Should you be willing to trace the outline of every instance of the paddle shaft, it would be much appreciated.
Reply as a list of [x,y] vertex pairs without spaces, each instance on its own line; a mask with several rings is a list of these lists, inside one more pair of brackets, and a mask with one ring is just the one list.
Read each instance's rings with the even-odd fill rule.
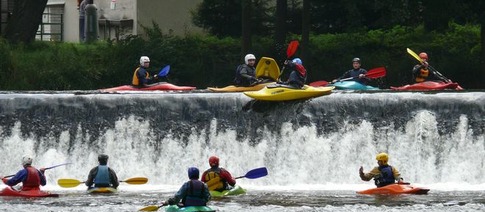
[[[60,164],[45,168],[44,170],[47,170],[61,166],[70,164],[72,163],[62,163],[64,164]],[[7,178],[15,176],[15,173],[14,175],[9,175],[3,177],[6,178]]]
[[[299,42],[297,40],[293,40],[293,42],[292,40],[288,46],[287,51],[287,56],[286,60],[287,60],[295,54],[297,49],[299,45]],[[279,81],[284,72],[285,68],[285,65],[283,65],[283,67],[279,77],[278,77],[277,81]]]

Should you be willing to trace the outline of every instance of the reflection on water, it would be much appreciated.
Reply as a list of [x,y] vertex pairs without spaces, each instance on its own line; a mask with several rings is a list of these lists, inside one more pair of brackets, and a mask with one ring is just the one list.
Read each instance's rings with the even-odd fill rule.
[[[481,191],[434,191],[427,195],[376,196],[359,195],[352,191],[300,191],[296,192],[250,191],[245,195],[212,200],[210,206],[220,211],[249,211],[253,212],[274,211],[287,211],[291,212],[306,211],[424,211],[485,211],[485,193]],[[122,192],[112,195],[88,195],[81,191],[70,192],[63,190],[59,198],[30,199],[2,198],[0,205],[0,211],[95,211],[99,212],[112,211],[135,211],[149,205],[157,205],[171,196],[174,192],[148,192],[136,191]]]

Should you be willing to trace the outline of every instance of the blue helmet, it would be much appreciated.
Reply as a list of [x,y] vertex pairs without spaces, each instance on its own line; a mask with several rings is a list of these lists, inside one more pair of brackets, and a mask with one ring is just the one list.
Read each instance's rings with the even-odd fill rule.
[[195,167],[192,167],[188,168],[188,175],[189,179],[198,179],[199,177],[199,169]]
[[302,60],[299,58],[295,58],[291,61],[294,63],[302,65]]

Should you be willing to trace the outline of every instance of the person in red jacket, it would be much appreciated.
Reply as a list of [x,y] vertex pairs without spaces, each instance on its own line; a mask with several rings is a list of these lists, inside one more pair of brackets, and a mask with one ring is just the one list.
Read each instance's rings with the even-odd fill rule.
[[9,179],[3,177],[2,180],[6,185],[10,186],[14,186],[21,182],[22,182],[22,186],[21,191],[35,190],[40,190],[40,186],[46,186],[46,179],[44,174],[45,168],[42,168],[39,170],[32,166],[31,166],[33,159],[31,156],[23,156],[22,161],[23,169],[17,172],[13,178]]
[[228,190],[232,189],[235,185],[236,181],[232,176],[230,172],[223,168],[219,167],[219,158],[216,156],[211,156],[209,159],[209,164],[211,168],[205,171],[201,177],[201,181],[207,184],[209,188],[210,191],[221,191]]

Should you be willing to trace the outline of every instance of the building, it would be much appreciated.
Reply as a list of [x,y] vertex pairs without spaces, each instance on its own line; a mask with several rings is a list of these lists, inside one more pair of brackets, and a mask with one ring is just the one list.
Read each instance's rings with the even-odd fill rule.
[[[188,33],[203,33],[202,29],[192,25],[190,11],[195,9],[202,0],[94,0],[93,2],[97,9],[97,14],[99,26],[99,39],[120,39],[127,35],[133,35],[144,34],[143,26],[152,27],[154,22],[161,28],[164,33],[170,33],[183,36]],[[78,4],[80,0],[49,0],[44,13],[43,20],[36,38],[43,40],[56,40],[70,42],[79,42],[79,15]],[[13,11],[15,0],[0,0],[0,27],[1,33],[5,29],[9,14]]]

